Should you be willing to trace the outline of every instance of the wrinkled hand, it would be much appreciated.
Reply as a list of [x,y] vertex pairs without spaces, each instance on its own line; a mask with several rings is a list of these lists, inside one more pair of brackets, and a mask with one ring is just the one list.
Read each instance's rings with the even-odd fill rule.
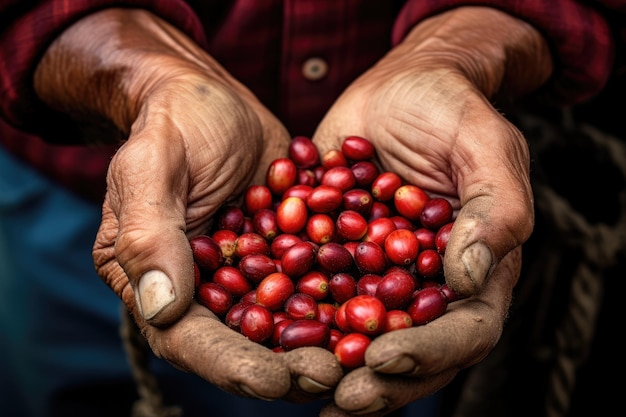
[[356,414],[371,417],[383,416],[413,401],[429,396],[447,385],[459,371],[480,361],[492,350],[497,342],[507,315],[513,288],[517,282],[521,266],[521,248],[518,247],[505,256],[498,264],[481,292],[475,296],[450,303],[446,313],[428,324],[391,332],[379,336],[372,341],[366,352],[366,365],[347,374],[337,386],[332,403],[322,410],[321,417],[344,417]]
[[[167,96],[178,97],[168,102],[166,110],[159,107],[160,99],[151,97],[146,105],[146,114],[140,114],[129,139],[111,161],[108,177],[108,190],[103,207],[103,217],[94,248],[94,258],[98,272],[131,310],[154,353],[179,367],[195,373],[230,392],[269,399],[291,397],[291,371],[295,373],[298,362],[294,353],[281,357],[230,329],[206,309],[193,302],[193,268],[188,238],[203,231],[211,217],[220,206],[242,191],[254,172],[266,172],[256,167],[266,144],[271,155],[282,151],[289,138],[268,115],[259,114],[257,109],[208,81],[198,79],[188,85],[183,81],[180,92],[168,91]],[[314,392],[328,390],[336,384],[341,372],[330,352],[316,352],[314,365],[297,371],[305,375],[293,389],[304,388]],[[209,98],[203,95],[204,90],[212,92]],[[282,139],[276,143],[267,143],[275,139]]]
[[[126,305],[155,354],[181,369],[195,373],[223,389],[239,395],[270,399],[305,401],[328,395],[343,373],[332,353],[317,347],[279,355],[231,330],[207,309],[194,302],[194,275],[192,254],[188,239],[205,231],[211,218],[220,206],[231,201],[252,181],[260,182],[270,161],[278,155],[286,155],[290,137],[282,124],[264,108],[249,91],[231,77],[196,45],[175,29],[146,12],[109,9],[81,20],[61,36],[49,50],[39,66],[36,80],[39,95],[51,106],[79,119],[96,114],[112,123],[128,137],[110,163],[102,219],[93,250],[96,271]],[[73,83],[58,78],[58,68],[68,56],[82,65],[62,71]],[[94,80],[108,82],[102,94]],[[95,49],[89,40],[95,38],[103,41]],[[70,92],[65,90],[69,84],[76,87]]]
[[[545,81],[552,67],[540,35],[527,25],[497,11],[484,8],[460,8],[431,19],[419,25],[389,54],[350,86],[329,111],[313,138],[322,154],[330,149],[339,149],[342,138],[351,135],[363,136],[374,144],[382,167],[425,189],[432,196],[443,196],[449,199],[458,212],[446,251],[444,265],[446,280],[450,287],[467,298],[452,304],[445,315],[427,325],[389,333],[375,339],[367,350],[365,367],[353,371],[342,380],[334,395],[335,403],[323,415],[344,415],[342,410],[380,415],[434,392],[446,385],[460,369],[472,365],[486,356],[500,337],[513,289],[520,272],[520,245],[527,240],[534,226],[533,197],[529,179],[529,152],[523,135],[492,106],[489,99],[497,93],[515,95],[532,90]],[[507,27],[506,39],[491,30],[486,22],[493,23],[495,28]],[[526,73],[508,66],[527,61]]]

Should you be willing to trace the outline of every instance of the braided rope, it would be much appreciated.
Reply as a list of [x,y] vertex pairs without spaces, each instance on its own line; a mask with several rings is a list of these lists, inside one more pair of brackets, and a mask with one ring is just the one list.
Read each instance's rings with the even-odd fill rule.
[[[553,177],[542,175],[542,165],[535,165],[540,175],[533,175],[533,189],[535,196],[535,207],[542,226],[534,232],[538,239],[528,243],[530,257],[525,259],[525,272],[516,289],[514,303],[503,334],[497,345],[485,360],[468,369],[457,397],[452,393],[449,414],[455,417],[526,415],[530,413],[538,416],[563,417],[569,414],[579,368],[586,363],[590,354],[604,295],[605,276],[610,267],[617,266],[626,254],[626,187],[617,191],[617,207],[621,209],[616,220],[610,225],[599,223],[592,224],[549,185]],[[588,125],[576,125],[564,114],[565,119],[554,124],[544,118],[523,114],[518,122],[532,143],[537,159],[545,155],[553,156],[577,144],[591,144],[606,157],[599,161],[593,161],[582,169],[593,169],[593,163],[613,165],[626,181],[626,147],[616,138],[602,133]],[[539,378],[526,395],[521,393],[518,378],[514,373],[518,370]],[[549,157],[544,163],[555,163]],[[595,155],[584,153],[591,158]]]
[[[546,417],[561,417],[567,415],[576,381],[576,371],[589,355],[603,294],[603,282],[601,272],[612,265],[620,252],[626,248],[626,190],[620,193],[621,215],[616,225],[609,227],[605,224],[591,225],[562,198],[548,187],[537,186],[535,191],[537,207],[549,220],[554,228],[565,236],[567,246],[579,249],[583,256],[573,274],[566,313],[555,331],[555,361],[549,376],[550,383],[546,397]],[[621,142],[614,140],[589,126],[580,126],[580,129],[599,145],[610,149],[608,153],[626,178],[626,149]]]
[[[569,409],[569,405],[576,380],[576,371],[588,356],[596,325],[603,289],[602,281],[589,267],[588,263],[597,263],[597,259],[591,259],[587,253],[585,259],[579,262],[577,268],[573,274],[566,312],[555,332],[555,361],[550,371],[548,389],[546,396],[546,416],[551,417],[566,416]],[[565,228],[567,223],[572,224],[576,214],[571,211],[560,209],[561,204],[553,204],[548,213],[557,227],[571,232],[571,228]],[[538,192],[538,200],[545,200],[546,196],[540,194],[551,194],[550,190],[542,190]],[[586,226],[579,232],[590,232]],[[559,199],[556,195],[550,199]]]
[[122,305],[120,333],[125,351],[131,367],[133,377],[137,387],[139,398],[134,404],[131,415],[133,417],[180,417],[183,415],[181,407],[166,407],[163,402],[161,393],[156,379],[154,375],[150,370],[149,361],[149,347],[145,339],[132,319],[130,314],[124,305]]

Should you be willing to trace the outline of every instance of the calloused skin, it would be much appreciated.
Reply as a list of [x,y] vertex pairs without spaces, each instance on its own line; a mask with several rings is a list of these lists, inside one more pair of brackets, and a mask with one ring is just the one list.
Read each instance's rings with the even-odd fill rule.
[[[339,146],[345,135],[362,135],[374,143],[381,165],[435,195],[447,196],[459,210],[444,259],[447,284],[468,298],[451,304],[448,313],[429,324],[383,335],[373,341],[366,355],[367,366],[344,375],[333,354],[323,349],[305,348],[279,355],[227,328],[213,314],[193,301],[193,267],[188,238],[202,232],[218,208],[240,194],[250,182],[260,183],[270,160],[286,154],[290,136],[280,122],[248,91],[187,37],[146,11],[109,9],[86,17],[62,34],[43,57],[34,81],[39,96],[52,107],[81,119],[95,116],[107,120],[128,137],[111,162],[107,179],[108,189],[93,253],[97,272],[127,306],[155,354],[179,368],[197,374],[226,391],[245,396],[301,402],[330,397],[334,398],[322,412],[323,417],[357,414],[379,416],[441,389],[463,368],[482,360],[498,342],[520,268],[520,245],[529,237],[533,226],[533,204],[529,178],[529,154],[523,135],[490,105],[490,98],[505,91],[512,97],[535,90],[552,72],[547,46],[535,29],[501,12],[486,8],[462,7],[426,20],[411,31],[402,43],[347,89],[323,119],[313,138],[321,153]],[[85,64],[60,73],[56,70],[72,57]],[[99,90],[92,87],[103,73],[115,82]]]
[[[330,403],[320,412],[322,417],[344,417],[356,414],[371,417],[382,416],[411,402],[433,394],[450,383],[459,371],[480,361],[492,350],[501,334],[511,300],[510,296],[519,276],[521,264],[521,249],[517,248],[506,255],[494,270],[490,279],[478,295],[450,303],[446,313],[429,324],[387,333],[379,336],[372,341],[366,352],[366,366],[348,373],[340,382],[334,394],[334,403]],[[391,358],[396,369],[384,369],[385,364],[389,367]]]
[[[464,7],[423,22],[406,36],[404,41],[349,87],[338,99],[319,126],[313,138],[321,152],[340,147],[342,138],[351,135],[365,136],[374,144],[382,166],[436,196],[447,197],[458,211],[444,258],[445,282],[459,293],[470,298],[451,304],[447,314],[429,324],[389,333],[375,339],[366,352],[366,367],[349,373],[339,384],[334,395],[335,403],[322,412],[323,417],[344,415],[343,410],[365,415],[378,416],[437,391],[449,383],[459,370],[478,362],[491,351],[500,337],[514,287],[519,277],[521,262],[521,245],[531,234],[534,222],[533,197],[529,179],[529,152],[523,135],[492,106],[488,99],[505,87],[513,95],[525,93],[543,84],[552,70],[546,45],[533,29],[500,12],[484,8]],[[491,54],[503,40],[487,27],[479,44],[470,34],[480,21],[494,22],[494,27],[516,28],[505,35],[530,47],[519,54],[531,62],[541,62],[536,72],[521,73],[511,68],[505,53]]]

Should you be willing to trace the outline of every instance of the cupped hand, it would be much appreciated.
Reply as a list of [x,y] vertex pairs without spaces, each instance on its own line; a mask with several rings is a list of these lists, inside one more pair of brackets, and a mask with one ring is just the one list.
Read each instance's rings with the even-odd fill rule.
[[506,255],[497,266],[479,294],[450,303],[446,313],[427,324],[383,334],[374,339],[366,351],[366,365],[347,374],[338,385],[334,394],[334,403],[329,404],[321,413],[321,417],[334,417],[360,415],[371,417],[383,416],[409,403],[431,395],[443,388],[454,378],[459,371],[481,361],[494,348],[501,334],[510,304],[512,291],[517,282],[521,266],[521,248],[517,247]]
[[[413,29],[401,43],[351,85],[336,101],[320,124],[313,138],[321,153],[340,147],[342,139],[350,135],[361,135],[374,143],[382,169],[396,172],[406,181],[422,188],[432,196],[444,196],[452,202],[458,213],[446,251],[445,264],[446,280],[453,289],[466,296],[479,292],[494,266],[509,252],[526,241],[533,229],[533,197],[529,179],[529,151],[524,136],[490,103],[494,96],[506,96],[506,91],[531,91],[545,81],[551,68],[546,46],[538,32],[528,25],[496,10],[482,7],[462,7],[427,20]],[[509,69],[511,61],[526,64],[528,70],[521,76]],[[497,35],[503,24],[510,29],[506,34]],[[544,55],[547,62],[539,61]]]
[[[366,354],[366,366],[349,373],[338,386],[334,397],[336,404],[329,406],[324,416],[339,415],[348,411],[364,414],[380,415],[440,389],[448,383],[460,369],[471,365],[485,357],[499,339],[514,286],[519,277],[520,247],[528,238],[534,226],[533,196],[529,179],[529,152],[524,136],[490,102],[495,97],[512,97],[534,90],[546,80],[551,70],[551,62],[545,42],[532,27],[499,11],[480,7],[468,7],[441,14],[418,25],[385,57],[353,83],[335,103],[319,126],[313,138],[321,153],[340,148],[342,139],[351,135],[363,136],[374,144],[381,168],[398,173],[406,182],[419,186],[432,196],[446,197],[453,205],[457,213],[445,254],[444,267],[446,283],[465,299],[451,304],[447,313],[427,325],[386,334],[373,341]],[[508,27],[506,34],[501,33],[501,27]]]
[[[286,155],[290,137],[285,128],[246,88],[235,80],[197,45],[179,31],[144,10],[108,9],[84,18],[61,35],[50,48],[38,68],[36,84],[40,97],[52,107],[65,112],[84,124],[94,119],[106,121],[125,134],[126,139],[112,159],[107,176],[107,191],[102,210],[102,221],[92,250],[96,269],[103,280],[124,302],[155,354],[181,369],[195,373],[224,390],[241,396],[306,401],[328,395],[343,373],[332,353],[313,348],[307,349],[317,362],[306,367],[299,352],[279,355],[231,330],[207,309],[194,301],[194,267],[189,239],[208,230],[211,218],[221,206],[235,200],[251,182],[261,182],[271,159]],[[67,61],[79,64],[67,67]]]

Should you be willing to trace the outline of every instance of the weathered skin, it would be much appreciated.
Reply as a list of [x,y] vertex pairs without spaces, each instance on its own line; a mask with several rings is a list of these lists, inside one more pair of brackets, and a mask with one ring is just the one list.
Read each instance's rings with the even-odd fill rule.
[[261,182],[269,160],[286,155],[290,136],[280,122],[246,89],[190,39],[146,11],[107,9],[84,18],[58,37],[44,56],[35,75],[35,89],[44,102],[86,124],[105,121],[112,128],[109,141],[118,141],[120,133],[125,141],[110,164],[101,226],[93,250],[95,266],[102,279],[125,303],[155,353],[178,367],[195,373],[229,392],[268,399],[283,398],[301,402],[334,394],[334,402],[321,414],[327,417],[353,411],[380,415],[444,387],[459,369],[480,361],[499,339],[513,287],[519,276],[519,251],[533,229],[533,198],[529,180],[529,153],[523,135],[489,103],[495,96],[514,97],[537,89],[552,72],[548,47],[538,32],[527,24],[491,8],[461,7],[428,19],[412,29],[405,40],[347,89],[324,118],[313,138],[321,153],[339,147],[344,136],[359,135],[368,138],[376,147],[380,165],[434,195],[447,197],[458,211],[445,256],[445,274],[449,286],[469,299],[451,305],[449,313],[427,325],[386,335],[373,342],[366,355],[368,366],[351,372],[343,378],[334,355],[319,350],[277,355],[234,332],[193,301],[194,281],[189,238],[202,232],[219,207],[237,197],[251,181]]

